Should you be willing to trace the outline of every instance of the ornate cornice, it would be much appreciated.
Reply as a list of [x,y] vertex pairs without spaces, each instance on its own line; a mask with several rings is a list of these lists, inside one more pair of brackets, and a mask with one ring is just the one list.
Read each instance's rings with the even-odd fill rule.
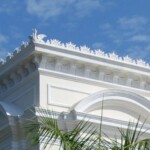
[[110,60],[113,60],[117,62],[121,62],[132,65],[135,65],[146,68],[150,68],[150,65],[141,59],[135,60],[134,60],[128,56],[122,57],[119,56],[113,52],[111,53],[106,53],[100,49],[94,50],[92,50],[85,45],[83,46],[77,46],[71,42],[66,43],[62,43],[61,41],[55,39],[45,40],[43,39],[47,37],[45,34],[37,34],[37,30],[35,28],[32,33],[29,37],[29,42],[25,42],[23,41],[20,47],[15,49],[12,53],[8,53],[8,55],[5,60],[1,58],[0,61],[0,66],[4,65],[6,63],[11,59],[17,55],[19,53],[28,47],[30,44],[35,43],[39,43],[60,48],[66,49],[70,51],[77,51],[81,53],[85,53],[94,56],[92,55],[96,56]]
[[73,76],[76,78],[77,77],[81,77],[87,79],[91,79],[95,81],[100,81],[109,83],[117,85],[121,85],[129,87],[136,88],[144,90],[150,90],[150,85],[148,76],[141,75],[137,74],[134,74],[117,69],[115,70],[109,70],[109,68],[106,68],[102,66],[97,66],[85,63],[77,62],[79,61],[74,61],[60,57],[56,56],[47,56],[42,55],[40,58],[40,60],[38,66],[40,67],[37,67],[43,69],[46,71],[50,71],[58,73],[61,73]]
[[62,43],[55,39],[45,41],[44,38],[47,36],[43,34],[37,34],[36,28],[29,37],[30,42],[22,42],[21,47],[17,48],[11,53],[9,53],[5,60],[0,59],[0,66],[1,70],[0,75],[0,93],[2,93],[21,81],[24,78],[30,74],[38,68],[41,68],[54,71],[56,72],[60,72],[76,76],[83,77],[87,79],[93,79],[99,81],[107,82],[115,84],[122,85],[145,90],[150,90],[150,84],[149,80],[150,68],[149,64],[148,64],[142,60],[133,60],[127,56],[122,58],[117,55],[113,52],[108,54],[101,50],[92,50],[86,46],[82,46],[78,47],[74,44],[70,42],[68,43]]
[[7,91],[13,86],[17,84],[33,72],[37,69],[37,64],[35,60],[39,59],[34,56],[30,56],[30,58],[29,58],[24,62],[22,62],[19,66],[15,66],[15,68],[14,68],[9,72],[4,73],[0,78],[0,95],[5,92]]

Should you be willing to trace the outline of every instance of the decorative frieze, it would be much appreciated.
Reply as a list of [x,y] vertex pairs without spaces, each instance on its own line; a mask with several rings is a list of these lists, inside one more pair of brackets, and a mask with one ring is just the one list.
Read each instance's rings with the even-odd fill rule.
[[85,66],[84,70],[85,68],[84,73],[85,75],[84,76],[88,78],[90,77],[91,69],[89,66]]
[[96,68],[92,67],[91,67],[90,71],[91,69],[90,74],[90,78],[98,80],[99,71],[98,73],[99,70]]
[[21,79],[21,77],[18,73],[14,72],[10,74],[10,78],[16,83],[20,81]]
[[[42,59],[40,55],[35,55],[31,58],[33,59],[31,60],[35,67],[36,68],[38,68],[40,63],[41,63],[41,59]],[[44,61],[44,60],[43,59],[43,61]]]
[[62,72],[68,73],[70,70],[70,64],[68,63],[69,62],[64,60],[62,66]]
[[105,74],[104,69],[103,71],[100,67],[99,69],[99,73],[98,78],[100,80],[104,80]]
[[77,66],[77,65],[74,61],[70,63],[70,72],[71,74],[75,74]]
[[[48,60],[47,57],[45,59],[44,57],[41,61],[40,67],[43,68],[50,69],[51,70],[55,70],[56,59],[51,57],[50,56]],[[43,61],[43,59],[44,59],[44,60]],[[44,66],[45,66],[45,67],[44,68]]]
[[2,81],[3,84],[5,85],[6,89],[9,88],[9,78],[7,78],[5,77]]
[[28,75],[28,71],[24,66],[22,67],[17,69],[17,73],[18,73],[21,79]]
[[144,78],[140,78],[140,84],[139,82],[140,85],[141,90],[142,89],[146,89],[146,82]]
[[124,76],[123,78],[123,76],[119,76],[118,80],[118,84],[122,85],[126,85],[126,81],[128,79]]
[[81,64],[77,63],[77,65],[75,75],[79,76],[83,76],[84,78],[85,74],[85,68],[83,64]]
[[113,83],[117,83],[118,85],[119,81],[119,76],[116,74],[114,74],[113,79]]
[[28,73],[26,74],[29,74],[33,72],[35,70],[37,63],[35,64],[31,62],[26,62],[24,66]]
[[10,74],[6,74],[3,79],[3,77],[1,77],[0,84],[0,92],[1,94],[5,92],[13,86],[18,83],[24,78],[26,77],[33,72],[35,71],[33,70],[35,70],[38,63],[36,62],[39,60],[35,59],[37,57],[34,57],[34,60],[33,58],[32,56],[32,58],[17,68],[16,68],[13,70],[12,70]]
[[98,57],[103,58],[110,60],[113,60],[118,62],[122,62],[128,64],[136,65],[140,67],[143,67],[150,68],[150,65],[144,61],[140,59],[138,60],[134,60],[128,56],[123,57],[119,57],[118,55],[113,52],[108,54],[101,50],[102,49],[94,50],[90,50],[86,45],[82,46],[79,46],[79,47],[72,43],[71,42],[67,43],[63,43],[58,40],[54,39],[52,39],[44,41],[44,38],[46,38],[46,35],[44,34],[37,34],[37,30],[35,28],[32,33],[29,37],[29,43],[23,41],[20,47],[15,49],[13,53],[8,53],[8,56],[6,57],[6,61],[5,61],[1,59],[0,62],[0,66],[4,64],[15,56],[22,51],[27,49],[30,44],[39,43],[44,44],[46,45],[55,47],[65,49],[71,51],[77,51],[81,53],[86,53],[90,55],[94,55]]
[[57,71],[61,71],[62,65],[62,59],[61,58],[57,58],[56,60],[55,69]]
[[113,80],[113,76],[110,72],[110,74],[105,74],[104,79],[106,82],[112,82]]
[[131,78],[127,78],[126,83],[126,85],[131,87],[132,85],[132,83],[133,79]]
[[[12,70],[10,74],[5,75],[5,79],[4,80],[2,76],[1,82],[0,80],[1,86],[0,91],[5,91],[20,81],[25,77],[32,73],[35,69],[40,68],[44,68],[50,70],[56,71],[83,77],[100,81],[113,83],[116,84],[128,86],[138,88],[149,90],[147,83],[148,81],[143,77],[143,80],[140,79],[140,77],[134,77],[137,75],[131,72],[132,76],[132,77],[129,76],[125,74],[125,75],[118,74],[124,71],[117,69],[115,70],[111,68],[111,65],[106,68],[102,65],[93,65],[89,62],[79,61],[74,60],[76,59],[67,58],[59,56],[53,55],[48,55],[45,53],[33,53],[31,56],[20,65]],[[55,39],[51,40],[47,40],[47,42],[44,41],[44,38],[47,36],[43,34],[37,34],[37,30],[33,30],[33,32],[31,36],[29,36],[30,41],[29,42],[22,42],[21,47],[15,49],[13,53],[8,53],[6,60],[0,59],[0,66],[2,66],[8,61],[11,59],[15,58],[21,51],[26,50],[27,50],[29,45],[37,43],[46,44],[44,45],[59,48],[65,50],[72,51],[76,51],[79,53],[83,53],[86,55],[94,55],[98,57],[107,59],[106,61],[112,60],[115,61],[124,62],[128,64],[135,64],[142,67],[148,67],[149,69],[149,64],[148,64],[142,60],[133,60],[128,56],[122,58],[113,52],[113,53],[106,54],[104,51],[100,50],[96,50],[94,51],[84,45],[84,46],[77,47],[76,45],[70,42],[65,44]]]
[[107,82],[115,84],[127,86],[136,88],[140,88],[145,90],[149,90],[147,83],[147,78],[142,77],[142,81],[140,78],[136,77],[136,74],[128,74],[130,75],[125,74],[122,77],[123,73],[123,72],[119,70],[111,70],[111,71],[107,68],[100,66],[95,66],[90,64],[84,64],[71,59],[65,59],[57,56],[52,56],[50,57],[46,55],[36,55],[38,54],[34,55],[20,66],[13,71],[3,79],[1,81],[1,87],[0,89],[1,93],[8,90],[11,87],[18,83],[24,78],[28,76],[30,74],[37,68],[41,68],[51,70],[58,72],[62,72],[68,74],[70,74],[76,76],[80,76],[89,79],[93,79],[99,81]]
[[132,83],[132,87],[138,88],[139,86],[140,88],[140,84],[139,80],[133,80]]
[[[105,82],[109,82],[115,84],[127,86],[137,88],[146,89],[146,85],[147,83],[146,78],[142,78],[144,79],[142,80],[134,74],[124,74],[122,71],[118,70],[111,70],[110,72],[109,68],[105,69],[107,68],[100,66],[96,66],[89,64],[84,64],[70,59],[66,60],[63,59],[63,58],[56,56],[58,57],[53,56],[49,57],[45,56],[47,60],[45,68],[44,66],[41,68],[49,69],[47,70],[52,70],[57,72],[61,72],[74,75],[77,76],[82,76],[82,77],[96,80]],[[46,60],[45,59],[44,57],[42,57],[41,62],[43,61],[42,59]],[[148,88],[147,89],[148,91]]]

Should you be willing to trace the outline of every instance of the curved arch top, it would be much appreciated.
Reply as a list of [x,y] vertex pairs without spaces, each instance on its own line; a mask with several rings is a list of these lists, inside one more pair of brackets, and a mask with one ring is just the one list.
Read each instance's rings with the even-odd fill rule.
[[150,100],[147,99],[135,93],[129,91],[117,89],[107,89],[109,90],[105,90],[97,92],[81,100],[70,109],[74,110],[73,109],[78,112],[88,113],[95,110],[101,109],[102,103],[103,100],[104,104],[104,110],[105,108],[113,110],[117,109],[130,115],[136,113],[146,117],[148,117],[150,113]]

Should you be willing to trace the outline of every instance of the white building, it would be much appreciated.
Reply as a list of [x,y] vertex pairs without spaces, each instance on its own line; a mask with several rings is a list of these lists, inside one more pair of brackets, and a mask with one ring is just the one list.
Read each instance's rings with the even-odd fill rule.
[[[145,128],[150,128],[150,65],[141,60],[133,60],[127,56],[122,58],[113,53],[107,54],[100,50],[93,51],[85,46],[78,47],[71,43],[62,43],[56,39],[44,41],[45,35],[41,34],[38,35],[35,29],[30,37],[30,42],[22,42],[21,47],[14,50],[15,51],[7,56],[6,61],[0,59],[0,149],[7,150],[5,149],[22,150],[27,148],[26,140],[21,127],[22,123],[19,118],[24,115],[28,115],[28,109],[32,106],[38,106],[47,107],[59,113],[63,112],[69,116],[68,119],[71,119],[71,109],[76,111],[76,119],[79,120],[85,115],[95,124],[99,123],[102,105],[102,100],[104,105],[103,116],[103,129],[105,133],[113,136],[117,127],[126,127],[128,121],[135,121],[140,115],[141,121],[146,120]],[[149,131],[143,136],[150,137],[150,133]]]

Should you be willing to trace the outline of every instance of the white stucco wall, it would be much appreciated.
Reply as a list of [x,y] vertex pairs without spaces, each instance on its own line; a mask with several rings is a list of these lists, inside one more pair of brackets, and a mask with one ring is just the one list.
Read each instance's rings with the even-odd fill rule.
[[[46,106],[50,105],[53,107],[51,108],[56,108],[57,110],[62,111],[62,109],[67,111],[67,108],[71,107],[76,103],[81,100],[81,99],[86,97],[93,93],[97,92],[97,91],[105,89],[105,87],[96,86],[89,84],[80,82],[77,80],[76,79],[72,80],[65,78],[61,77],[61,78],[50,76],[51,75],[46,75],[40,74],[40,105],[42,106]],[[59,107],[59,109],[58,110],[55,106]],[[66,108],[66,109],[63,108],[67,107]]]

